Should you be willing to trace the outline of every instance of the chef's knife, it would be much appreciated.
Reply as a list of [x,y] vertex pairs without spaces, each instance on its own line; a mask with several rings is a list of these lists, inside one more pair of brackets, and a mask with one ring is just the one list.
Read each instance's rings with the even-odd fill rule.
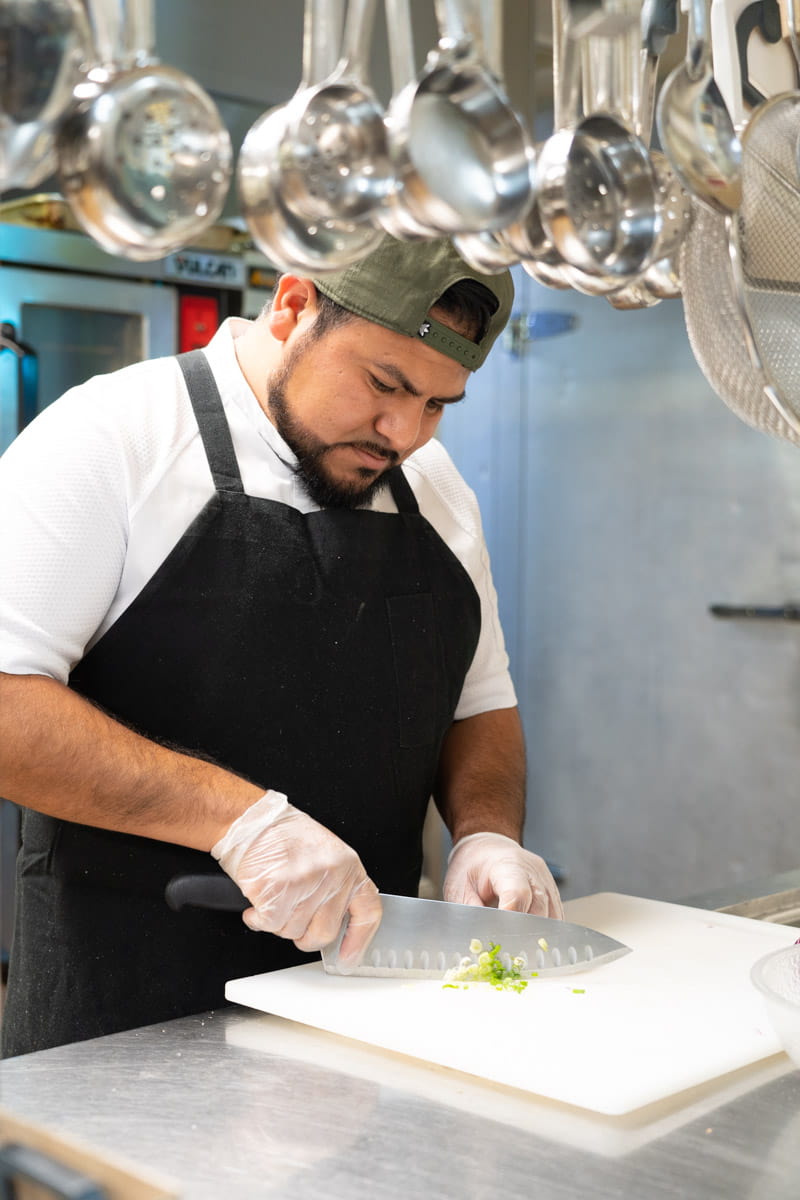
[[[339,966],[339,950],[346,930],[347,917],[335,941],[321,951],[325,970],[329,974],[382,977],[441,978],[447,969],[458,966],[469,953],[470,942],[477,938],[487,950],[493,944],[499,945],[501,960],[509,967],[513,958],[523,958],[522,975],[557,975],[586,970],[629,953],[631,948],[603,933],[565,921],[492,908],[482,908],[440,901],[381,894],[383,913],[381,923],[360,965],[354,968]],[[223,874],[175,876],[166,887],[166,900],[176,910],[188,905],[240,912],[250,905],[235,883]]]
[[361,963],[354,968],[339,967],[339,950],[346,928],[346,922],[336,941],[322,951],[323,964],[327,973],[378,977],[441,978],[447,969],[458,966],[463,958],[469,956],[470,941],[477,939],[487,951],[492,944],[500,946],[500,959],[509,968],[514,957],[523,959],[522,976],[568,974],[608,962],[630,952],[630,948],[603,933],[561,920],[493,908],[482,908],[448,902],[381,894],[383,913],[380,925]]

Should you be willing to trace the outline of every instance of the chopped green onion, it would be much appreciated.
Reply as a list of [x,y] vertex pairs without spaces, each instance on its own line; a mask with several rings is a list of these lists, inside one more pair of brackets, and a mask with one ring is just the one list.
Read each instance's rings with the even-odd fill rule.
[[448,970],[445,975],[444,987],[455,987],[460,982],[464,987],[472,983],[483,982],[490,983],[497,990],[513,990],[519,993],[525,989],[528,981],[522,978],[520,967],[524,965],[524,960],[519,958],[514,959],[510,968],[505,967],[500,957],[501,947],[497,944],[492,944],[488,951],[483,950],[482,943],[474,938],[469,945],[474,958],[462,958],[459,966]]

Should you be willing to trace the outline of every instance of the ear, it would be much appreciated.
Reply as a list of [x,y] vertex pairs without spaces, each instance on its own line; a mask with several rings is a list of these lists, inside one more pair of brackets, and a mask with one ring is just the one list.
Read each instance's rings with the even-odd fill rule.
[[316,311],[317,293],[314,283],[309,279],[288,274],[283,274],[280,279],[268,317],[268,326],[271,334],[279,341],[285,341],[303,319],[313,315]]

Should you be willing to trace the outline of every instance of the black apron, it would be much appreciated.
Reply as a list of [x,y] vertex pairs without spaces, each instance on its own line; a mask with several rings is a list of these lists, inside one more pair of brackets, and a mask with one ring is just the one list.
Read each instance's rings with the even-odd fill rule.
[[[328,509],[304,515],[283,503],[245,495],[224,411],[205,355],[200,350],[178,358],[186,379],[216,491],[141,593],[74,669],[68,685],[146,737],[212,760],[264,787],[277,789],[356,849],[370,877],[384,893],[417,894],[422,858],[421,833],[443,737],[449,727],[479,637],[480,601],[466,570],[423,516],[400,467],[389,475],[398,514]],[[211,855],[184,847],[59,820],[28,810],[23,813],[15,928],[2,1030],[4,1055],[18,1054],[196,1013],[223,1004],[225,980],[309,961],[290,941],[246,929],[239,915],[188,908],[176,913],[164,901],[165,884],[178,872],[219,872]]]

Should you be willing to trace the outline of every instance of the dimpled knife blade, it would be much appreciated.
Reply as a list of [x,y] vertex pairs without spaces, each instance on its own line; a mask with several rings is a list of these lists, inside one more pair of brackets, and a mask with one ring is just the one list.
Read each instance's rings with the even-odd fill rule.
[[447,969],[458,966],[469,953],[470,942],[477,938],[487,950],[492,944],[499,945],[501,961],[509,967],[513,958],[523,959],[522,977],[560,975],[584,971],[609,962],[630,952],[630,947],[601,932],[560,920],[493,908],[482,908],[446,902],[381,894],[383,913],[381,923],[360,964],[354,968],[339,966],[339,951],[346,929],[346,920],[335,941],[322,950],[324,969],[330,974],[382,977],[441,978]]

